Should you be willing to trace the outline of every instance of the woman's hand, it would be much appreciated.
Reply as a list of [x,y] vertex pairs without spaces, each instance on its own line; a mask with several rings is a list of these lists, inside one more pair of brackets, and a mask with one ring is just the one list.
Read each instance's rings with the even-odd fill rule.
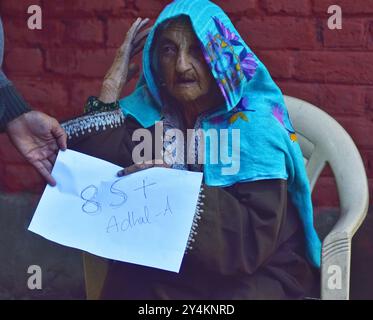
[[154,160],[150,160],[152,161],[146,161],[143,163],[138,164],[134,164],[128,167],[121,170],[117,173],[118,177],[121,177],[127,175],[143,170],[155,167],[171,168],[171,166],[164,162],[160,164],[159,164]]
[[124,84],[128,82],[139,70],[138,66],[130,63],[131,58],[142,50],[148,35],[152,27],[150,27],[142,31],[140,31],[149,21],[149,19],[137,18],[129,30],[123,43],[117,52],[115,59],[111,67],[105,76],[99,100],[105,103],[111,103],[116,101],[119,97]]

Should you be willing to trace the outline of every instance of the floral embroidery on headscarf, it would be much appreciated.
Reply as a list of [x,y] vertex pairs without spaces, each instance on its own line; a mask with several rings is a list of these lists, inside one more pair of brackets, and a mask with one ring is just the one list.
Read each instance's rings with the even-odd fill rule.
[[[253,54],[247,51],[240,39],[237,35],[229,30],[217,17],[213,17],[218,33],[214,35],[210,32],[207,33],[208,41],[207,45],[203,47],[204,56],[208,64],[215,70],[218,77],[218,84],[225,99],[230,101],[230,97],[229,92],[235,93],[239,90],[241,81],[245,78],[249,81],[254,75],[258,65]],[[243,47],[242,51],[238,54],[236,53],[237,47]],[[244,114],[236,116],[244,120]]]
[[290,139],[294,142],[298,141],[297,140],[297,137],[295,132],[291,125],[287,125],[285,122],[285,117],[284,108],[279,104],[276,103],[272,105],[272,112],[273,116],[277,119],[286,130],[288,132]]
[[229,124],[232,124],[236,122],[239,118],[246,122],[249,122],[249,118],[245,112],[255,112],[255,110],[249,108],[249,99],[246,97],[244,97],[237,106],[228,113],[229,114],[221,115],[217,116],[211,119],[211,122],[216,124],[225,122]]
[[276,119],[284,126],[284,112],[280,105],[278,104],[274,104],[272,107],[272,112]]

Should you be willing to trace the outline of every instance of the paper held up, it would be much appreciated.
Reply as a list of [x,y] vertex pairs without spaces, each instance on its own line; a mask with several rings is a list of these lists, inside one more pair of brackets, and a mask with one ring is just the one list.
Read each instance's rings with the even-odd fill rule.
[[194,217],[202,180],[202,173],[163,168],[152,168],[119,178],[115,175],[121,168],[111,163],[71,150],[67,150],[59,153],[52,173],[58,183],[56,187],[47,186],[39,203],[30,225],[29,230],[57,243],[89,252],[96,255],[115,260],[128,262],[175,272],[179,271],[186,247]]

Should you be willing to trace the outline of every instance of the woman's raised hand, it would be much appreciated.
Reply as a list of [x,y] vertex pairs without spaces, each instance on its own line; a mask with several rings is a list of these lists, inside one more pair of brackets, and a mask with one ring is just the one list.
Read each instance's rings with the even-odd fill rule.
[[138,18],[132,25],[127,34],[123,43],[118,50],[113,63],[106,75],[104,79],[99,99],[105,103],[112,103],[118,99],[122,90],[124,84],[126,83],[138,72],[139,68],[136,64],[130,63],[131,58],[141,51],[143,49],[147,36],[152,28],[150,27],[141,31],[141,30],[149,21],[149,19]]

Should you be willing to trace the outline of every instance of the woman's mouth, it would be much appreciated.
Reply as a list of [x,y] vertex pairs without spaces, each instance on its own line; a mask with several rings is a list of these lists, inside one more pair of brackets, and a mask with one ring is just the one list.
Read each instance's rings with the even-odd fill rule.
[[197,81],[195,79],[191,78],[180,78],[182,79],[178,79],[176,83],[177,86],[182,86],[187,87],[192,86],[197,84]]

